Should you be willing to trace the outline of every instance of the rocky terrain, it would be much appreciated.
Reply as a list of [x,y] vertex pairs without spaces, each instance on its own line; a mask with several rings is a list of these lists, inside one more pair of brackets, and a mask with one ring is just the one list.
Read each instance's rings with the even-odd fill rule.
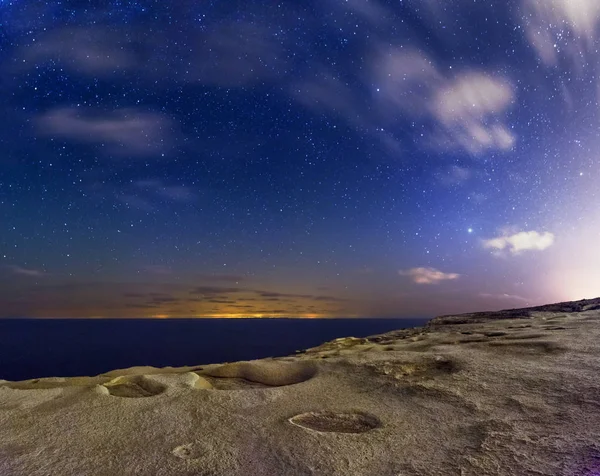
[[92,377],[39,379],[20,382],[0,381],[0,474],[4,476],[79,475],[273,476],[282,475],[364,476],[497,475],[600,475],[600,299],[514,310],[438,317],[422,328],[395,331],[366,338],[342,338],[288,357],[181,368],[130,368]]

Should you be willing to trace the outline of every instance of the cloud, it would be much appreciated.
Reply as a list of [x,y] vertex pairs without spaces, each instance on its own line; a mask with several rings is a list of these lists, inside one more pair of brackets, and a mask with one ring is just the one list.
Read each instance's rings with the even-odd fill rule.
[[[94,77],[108,77],[119,73],[136,74],[136,79],[151,81],[155,84],[167,81],[194,82],[223,87],[241,87],[278,78],[285,69],[286,53],[279,37],[265,25],[235,20],[228,23],[221,21],[207,24],[194,32],[188,31],[184,38],[171,32],[163,31],[148,36],[144,30],[132,28],[108,29],[98,26],[56,29],[38,38],[32,43],[17,50],[15,62],[19,71],[38,69],[46,64],[51,68],[57,64],[70,71]],[[167,46],[174,42],[178,45],[179,54],[174,56]]]
[[197,286],[188,293],[194,295],[208,296],[212,296],[224,294],[237,293],[252,292],[251,290],[247,290],[242,288],[227,287],[211,286]]
[[133,109],[121,109],[106,113],[99,113],[74,107],[62,107],[48,111],[37,118],[36,122],[39,132],[43,135],[71,140],[78,142],[106,146],[110,153],[125,155],[144,155],[155,154],[165,149],[170,135],[171,121],[162,115]]
[[146,303],[151,305],[154,304],[168,304],[178,302],[181,300],[177,298],[172,296],[165,295],[161,295],[159,296],[153,296],[151,301],[152,302]]
[[502,301],[510,301],[523,303],[528,304],[532,302],[532,300],[518,295],[513,295],[505,293],[503,294],[481,293],[480,292],[479,296],[485,298]]
[[201,274],[199,275],[195,275],[195,279],[207,281],[226,282],[232,282],[236,283],[247,279],[247,277],[242,275],[218,274]]
[[415,123],[420,123],[425,131],[420,145],[441,150],[462,150],[476,157],[489,152],[511,150],[517,139],[506,122],[506,113],[515,100],[513,85],[502,76],[478,70],[469,70],[450,75],[441,71],[432,59],[415,48],[393,47],[381,47],[371,68],[371,83],[377,85],[374,106],[382,118],[392,124],[398,120],[409,120]]
[[128,303],[123,306],[127,309],[156,309],[160,307],[160,304],[152,304]]
[[158,179],[145,179],[135,181],[125,186],[120,190],[115,187],[106,187],[105,193],[109,194],[113,194],[118,201],[123,203],[130,208],[137,209],[148,212],[152,212],[159,208],[162,203],[166,202],[170,203],[189,204],[194,202],[198,197],[197,193],[190,187],[183,185],[175,185],[166,183]]
[[[378,1],[354,0],[339,5],[354,17],[366,19],[368,25],[378,26],[364,44],[366,62],[363,67],[349,74],[342,60],[325,65],[317,63],[297,81],[291,84],[288,91],[295,100],[320,115],[327,113],[342,119],[351,127],[379,141],[390,155],[398,155],[406,149],[391,131],[413,130],[423,132],[415,136],[418,145],[426,149],[466,152],[475,157],[498,151],[507,151],[513,148],[517,139],[512,128],[508,125],[506,115],[516,98],[513,84],[502,74],[482,69],[454,70],[438,64],[436,60],[415,47],[397,43],[392,45],[382,19],[390,16]],[[340,25],[345,20],[340,16]]]
[[438,180],[443,184],[447,186],[453,186],[460,185],[466,182],[473,177],[473,172],[470,168],[454,165],[442,169],[437,175]]
[[299,103],[317,114],[329,113],[338,117],[362,134],[368,135],[386,151],[393,155],[400,155],[403,150],[400,142],[390,133],[379,127],[373,127],[374,123],[379,122],[377,118],[377,111],[373,111],[370,105],[366,104],[356,90],[353,89],[336,75],[335,71],[325,67],[319,67],[320,72],[313,77],[295,82],[288,88],[290,95]]
[[388,117],[393,117],[400,113],[418,117],[424,117],[428,115],[427,105],[434,90],[443,86],[445,80],[436,67],[432,60],[416,49],[399,47],[379,47],[377,59],[372,66],[372,75],[374,83],[378,85],[376,97],[380,100],[378,106],[385,112]]
[[12,272],[13,274],[22,276],[33,277],[43,277],[48,274],[44,271],[36,269],[26,268],[14,265],[15,266],[7,266]]
[[445,273],[434,268],[428,268],[420,267],[418,268],[414,268],[407,270],[402,270],[398,273],[403,276],[408,276],[417,284],[438,284],[443,281],[450,280],[456,280],[461,276],[456,273]]
[[123,297],[128,298],[142,298],[146,296],[146,294],[144,293],[126,292],[127,293],[123,293]]
[[38,67],[44,63],[60,63],[63,67],[92,76],[113,74],[118,71],[132,70],[140,66],[140,62],[134,53],[133,45],[127,36],[101,28],[64,28],[55,30],[40,37],[33,43],[20,49],[18,55],[20,68],[29,68]]
[[156,179],[150,180],[139,180],[134,182],[134,187],[147,193],[170,201],[188,203],[193,201],[197,198],[194,192],[189,187],[181,185],[167,185],[162,180]]
[[504,80],[479,72],[470,72],[461,75],[434,91],[430,106],[433,116],[458,146],[471,153],[477,155],[488,150],[508,150],[512,148],[516,140],[514,135],[502,120],[502,115],[512,103],[515,98],[512,86]]
[[374,0],[346,0],[345,2],[341,2],[334,0],[331,2],[336,6],[342,7],[360,16],[375,26],[379,26],[390,21],[390,12],[386,9],[378,2]]
[[292,84],[289,90],[292,96],[301,104],[317,113],[327,112],[332,113],[342,118],[355,128],[359,128],[366,127],[367,123],[364,117],[365,113],[361,104],[357,101],[353,91],[348,85],[343,83],[335,74],[336,73],[325,68],[320,68],[321,72],[312,78],[303,80],[296,83]]
[[311,296],[311,297],[314,301],[331,302],[348,302],[349,300],[350,299],[341,298],[325,295],[319,295],[315,296]]
[[171,267],[162,265],[147,265],[143,267],[143,271],[156,275],[169,275],[173,274],[173,271]]
[[431,128],[424,138],[428,147],[432,146],[441,150],[463,150],[475,156],[498,150],[510,150],[516,142],[516,137],[506,123],[505,114],[516,98],[513,87],[504,77],[481,71],[465,71],[452,76],[442,73],[432,60],[418,50],[395,47],[382,49],[372,68],[372,82],[377,85],[378,108],[389,122],[402,117],[421,122],[425,127],[431,123]]
[[127,207],[145,211],[150,213],[156,209],[154,205],[150,201],[132,194],[124,193],[115,193],[115,198],[119,201],[126,205]]
[[260,296],[266,298],[293,298],[291,299],[298,298],[312,298],[312,296],[310,295],[298,294],[288,293],[284,293],[265,291],[254,291]]
[[571,59],[581,60],[583,53],[593,47],[597,34],[600,21],[600,2],[596,0],[523,0],[523,7],[524,12],[522,16],[527,38],[541,59],[546,65],[553,66],[557,65],[561,54],[567,54]]
[[526,231],[516,233],[511,235],[507,234],[494,238],[482,241],[484,248],[491,249],[496,252],[507,252],[513,255],[517,255],[525,251],[536,250],[540,251],[548,248],[554,244],[554,234],[548,232],[540,233],[536,231]]

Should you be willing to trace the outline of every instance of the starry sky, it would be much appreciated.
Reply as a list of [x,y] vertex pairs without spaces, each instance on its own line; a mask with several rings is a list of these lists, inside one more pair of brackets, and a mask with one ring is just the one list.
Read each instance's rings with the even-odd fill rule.
[[0,317],[412,317],[523,306],[600,296],[600,115],[600,3],[596,0],[444,0],[190,1],[76,1],[0,0]]

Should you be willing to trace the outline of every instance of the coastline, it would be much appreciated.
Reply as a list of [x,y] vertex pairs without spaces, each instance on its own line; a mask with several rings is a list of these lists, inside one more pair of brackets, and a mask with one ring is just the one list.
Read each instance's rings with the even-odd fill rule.
[[600,299],[525,309],[434,318],[425,327],[397,330],[364,338],[343,337],[285,357],[178,368],[138,367],[116,370],[94,377],[37,379],[33,381],[0,383],[0,473],[14,476],[147,474],[182,476],[204,474],[212,476],[283,475],[423,476],[428,475],[503,476],[510,474],[590,475],[600,469],[600,385],[596,379],[600,371]]

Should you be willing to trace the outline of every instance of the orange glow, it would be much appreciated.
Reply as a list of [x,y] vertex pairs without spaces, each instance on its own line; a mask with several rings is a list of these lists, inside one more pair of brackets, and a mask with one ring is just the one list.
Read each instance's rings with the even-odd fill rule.
[[143,293],[137,293],[133,298],[129,296],[127,300],[122,300],[120,288],[116,291],[110,290],[102,293],[101,300],[86,288],[86,292],[74,297],[74,302],[66,308],[59,311],[48,309],[42,306],[31,313],[31,317],[43,318],[60,316],[64,318],[94,318],[98,319],[127,318],[160,319],[193,318],[213,318],[232,319],[303,318],[310,319],[331,318],[341,316],[350,317],[348,310],[340,308],[331,304],[302,297],[283,303],[279,302],[275,305],[269,300],[260,300],[253,297],[246,305],[246,298],[235,295],[229,296],[233,304],[221,305],[189,299],[188,295],[180,292],[169,294],[173,302],[160,303],[148,311],[148,304],[142,300],[144,297]]
[[195,317],[202,318],[218,318],[223,319],[258,318],[305,318],[312,319],[334,317],[329,315],[323,314],[301,314],[297,315],[292,313],[283,315],[279,313],[275,314],[263,313],[251,314],[253,313],[220,313],[216,314],[200,315]]

